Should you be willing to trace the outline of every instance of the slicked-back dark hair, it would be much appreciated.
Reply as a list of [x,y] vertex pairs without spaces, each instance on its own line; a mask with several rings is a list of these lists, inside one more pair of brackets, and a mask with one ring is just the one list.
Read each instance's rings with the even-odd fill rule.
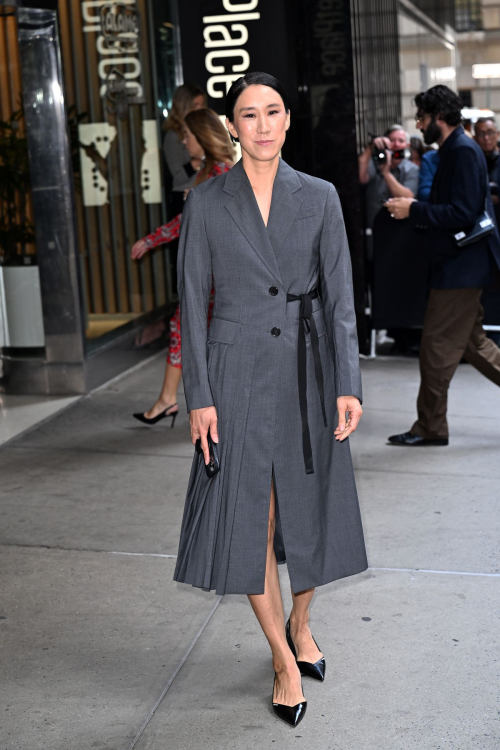
[[424,92],[422,92],[415,97],[415,104],[417,108],[417,112],[421,114],[428,114],[445,122],[450,126],[458,126],[462,121],[462,117],[461,112],[463,105],[459,96],[447,86],[443,85],[437,85]]
[[234,122],[234,109],[238,98],[245,89],[252,85],[263,85],[274,89],[279,95],[283,101],[286,113],[290,110],[288,98],[281,83],[273,76],[264,72],[250,72],[234,81],[227,94],[225,104],[225,113],[227,118],[230,122]]

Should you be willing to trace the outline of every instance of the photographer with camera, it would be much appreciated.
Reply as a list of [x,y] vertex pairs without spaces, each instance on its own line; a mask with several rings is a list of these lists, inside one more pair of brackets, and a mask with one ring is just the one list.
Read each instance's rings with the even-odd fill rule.
[[405,157],[405,151],[409,146],[409,137],[402,126],[398,124],[394,124],[388,129],[383,137],[376,137],[372,139],[358,159],[359,169],[359,178],[362,185],[366,185],[366,226],[371,229],[376,215],[380,211],[382,204],[390,198],[399,197],[412,198],[417,194],[419,177],[419,170],[417,166]]
[[[417,194],[419,179],[419,168],[404,154],[409,147],[409,136],[401,125],[395,124],[387,129],[383,137],[370,136],[372,139],[358,159],[359,173],[359,180],[365,188],[365,209],[366,245],[367,258],[371,261],[373,308],[377,307],[378,312],[384,323],[378,326],[379,334],[379,341],[384,341],[388,329],[397,349],[405,351],[413,345],[413,339],[406,329],[406,322],[393,314],[398,305],[394,300],[394,296],[386,294],[386,289],[401,276],[400,264],[401,246],[407,244],[404,230],[400,231],[384,221],[383,205],[388,199],[397,197],[412,198]],[[397,328],[393,325],[397,318]]]

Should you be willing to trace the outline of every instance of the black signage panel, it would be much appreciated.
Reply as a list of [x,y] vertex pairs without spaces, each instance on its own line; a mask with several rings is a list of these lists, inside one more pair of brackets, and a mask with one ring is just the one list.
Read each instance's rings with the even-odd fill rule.
[[223,114],[226,93],[233,81],[249,71],[265,71],[275,76],[281,81],[292,98],[295,87],[294,78],[293,51],[287,41],[287,13],[285,0],[178,0],[183,72],[184,81],[195,82],[207,91],[208,105],[219,114]]
[[246,72],[260,70],[273,74],[281,81],[291,100],[291,127],[283,151],[284,157],[294,168],[333,182],[338,189],[343,204],[353,260],[357,312],[360,325],[360,340],[364,342],[364,307],[363,250],[360,231],[361,224],[357,156],[353,56],[350,0],[178,0],[183,72],[184,81],[196,82],[208,92],[208,105],[220,114],[224,114],[225,95],[232,82]]

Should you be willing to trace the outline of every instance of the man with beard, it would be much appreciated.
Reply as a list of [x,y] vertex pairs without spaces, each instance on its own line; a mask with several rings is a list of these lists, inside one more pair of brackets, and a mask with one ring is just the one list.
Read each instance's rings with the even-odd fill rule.
[[486,161],[477,143],[465,135],[461,122],[461,102],[458,96],[446,86],[438,85],[416,96],[417,120],[426,144],[439,143],[440,159],[428,203],[402,197],[390,199],[385,204],[394,220],[409,218],[416,228],[427,230],[421,240],[429,244],[431,263],[430,294],[423,327],[420,355],[421,384],[417,404],[418,418],[409,431],[389,438],[391,444],[406,446],[448,445],[447,398],[449,385],[462,356],[491,381],[500,386],[500,349],[486,335],[482,327],[483,310],[480,303],[482,292],[497,277],[500,266],[500,240],[496,231],[462,248],[457,246],[454,235],[461,231],[468,231],[485,209],[493,216]]

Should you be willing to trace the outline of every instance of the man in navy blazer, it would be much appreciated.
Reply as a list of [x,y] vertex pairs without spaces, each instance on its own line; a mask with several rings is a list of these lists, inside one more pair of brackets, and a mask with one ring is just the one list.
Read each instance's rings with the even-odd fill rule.
[[385,205],[395,219],[410,219],[417,231],[421,231],[422,244],[428,243],[431,261],[430,294],[423,327],[420,355],[421,384],[417,404],[418,418],[409,432],[389,437],[389,443],[407,446],[448,445],[447,401],[448,387],[462,356],[493,382],[500,386],[500,349],[486,336],[482,327],[483,310],[480,301],[483,290],[497,280],[500,267],[500,239],[497,231],[463,248],[457,246],[454,236],[457,232],[470,230],[485,208],[490,217],[494,216],[490,193],[486,160],[478,144],[466,135],[461,124],[461,102],[458,96],[446,86],[438,85],[416,96],[417,121],[427,144],[438,143],[440,147],[439,165],[433,182],[429,203],[403,198],[390,199]]

